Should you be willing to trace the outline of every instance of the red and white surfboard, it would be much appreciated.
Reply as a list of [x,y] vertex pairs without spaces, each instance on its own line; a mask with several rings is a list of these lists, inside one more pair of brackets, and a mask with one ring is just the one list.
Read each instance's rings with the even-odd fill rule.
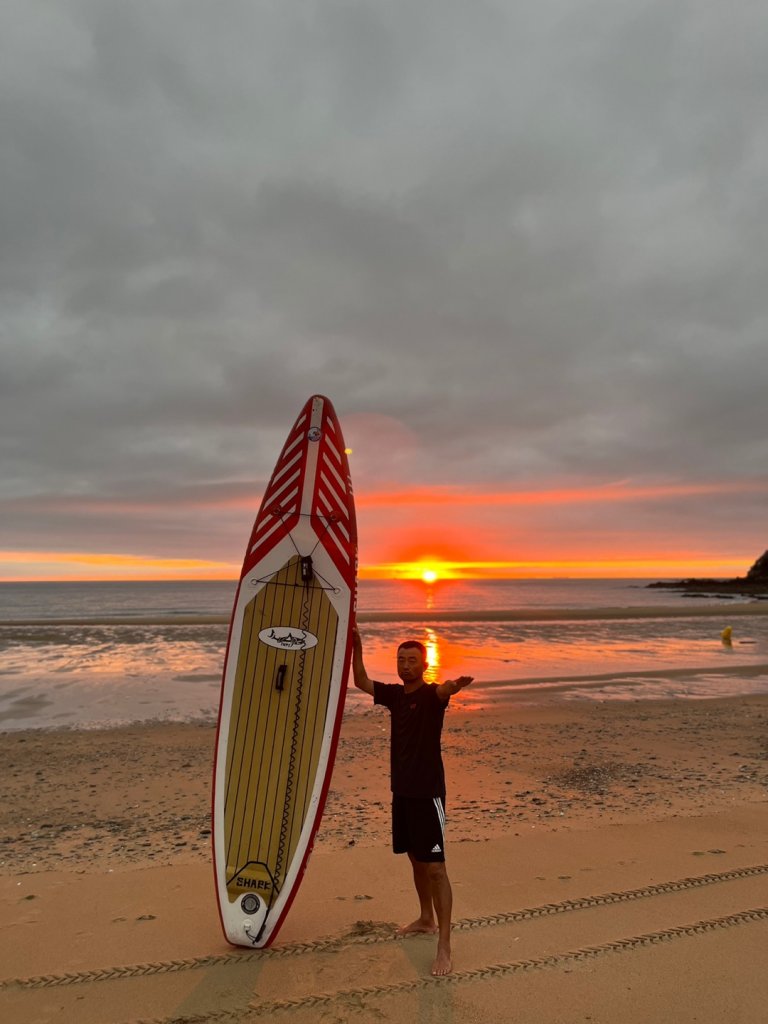
[[329,399],[318,395],[306,402],[290,433],[268,484],[249,540],[233,610],[222,684],[215,759],[212,827],[217,898],[225,936],[232,944],[264,948],[274,940],[300,884],[323,812],[337,745],[349,669],[356,594],[357,533],[348,461],[338,420]]

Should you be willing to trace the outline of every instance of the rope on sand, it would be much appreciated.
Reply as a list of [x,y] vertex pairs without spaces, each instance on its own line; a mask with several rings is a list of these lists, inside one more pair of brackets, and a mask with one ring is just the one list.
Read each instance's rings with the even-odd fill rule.
[[550,969],[592,961],[611,954],[624,953],[681,939],[768,919],[768,907],[766,907],[677,927],[540,958],[497,964],[440,977],[427,976],[409,981],[344,990],[329,994],[317,994],[291,1000],[280,1000],[249,1005],[237,1010],[222,1010],[206,1013],[160,1018],[135,1020],[130,1024],[244,1024],[269,1015],[328,1007],[340,1001],[349,1004],[352,1000],[357,1009],[365,1009],[365,1000],[431,988],[437,985],[484,981],[520,973]]
[[[320,952],[330,952],[351,947],[395,941],[392,931],[361,936],[353,935],[258,950],[251,950],[192,958],[161,961],[96,969],[86,971],[1,980],[0,990],[15,989],[28,990],[162,974],[255,961],[264,958],[284,958]],[[461,919],[453,923],[454,931],[490,927],[591,908],[612,905],[768,874],[768,863],[666,882],[634,889],[569,900],[483,917]],[[486,976],[480,970],[447,976],[452,979]],[[198,1017],[168,1019],[166,1024],[194,1024]],[[446,977],[406,983],[418,987],[425,983],[444,982]],[[734,915],[716,922],[741,923],[742,915]],[[199,1017],[199,1021],[217,1021],[216,1015]],[[745,911],[758,915],[768,916],[768,910]],[[694,935],[699,925],[694,925],[683,932]],[[518,971],[521,966],[504,965],[506,974],[513,968]],[[641,944],[640,937],[625,942]],[[305,1000],[298,1000],[296,1005],[311,1005]],[[679,929],[670,929],[669,933],[675,937]],[[546,966],[553,957],[540,961]],[[294,1002],[285,1002],[286,1007],[294,1007]],[[577,956],[569,953],[561,955],[567,958]],[[395,985],[393,991],[405,990]],[[280,1007],[282,1002],[268,1005]],[[717,927],[732,926],[718,923]],[[498,970],[494,967],[481,970]],[[595,947],[603,950],[609,947]]]

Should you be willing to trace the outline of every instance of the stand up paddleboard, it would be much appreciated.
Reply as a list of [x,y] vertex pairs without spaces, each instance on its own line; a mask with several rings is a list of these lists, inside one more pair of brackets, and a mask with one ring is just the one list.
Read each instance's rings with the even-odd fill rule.
[[301,882],[326,800],[340,728],[350,659],[356,588],[356,524],[348,462],[339,423],[329,399],[316,395],[307,402],[290,433],[268,485],[250,537],[233,610],[222,684],[215,758],[212,831],[217,898],[224,934],[231,944],[265,948],[274,940]]

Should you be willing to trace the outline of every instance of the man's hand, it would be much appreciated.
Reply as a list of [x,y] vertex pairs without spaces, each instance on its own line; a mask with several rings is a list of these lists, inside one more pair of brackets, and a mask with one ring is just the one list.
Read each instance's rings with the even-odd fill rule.
[[470,685],[473,681],[474,677],[466,676],[461,676],[454,680],[448,680],[436,687],[439,696],[443,699],[447,699],[458,692],[465,687]]
[[452,693],[456,693],[463,688],[469,685],[473,682],[474,677],[466,676],[461,676],[456,679],[446,681],[446,685],[452,686]]

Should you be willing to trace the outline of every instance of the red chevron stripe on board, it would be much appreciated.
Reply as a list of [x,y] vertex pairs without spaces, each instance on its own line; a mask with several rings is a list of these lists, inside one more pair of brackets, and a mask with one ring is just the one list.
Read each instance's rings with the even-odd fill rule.
[[341,574],[350,585],[354,584],[356,527],[351,499],[351,487],[348,464],[340,434],[331,418],[326,416],[318,463],[318,467],[311,513],[327,525],[323,535],[324,543]]
[[304,410],[297,420],[284,446],[266,490],[253,528],[243,569],[244,574],[298,524],[306,469],[307,425],[308,413]]

